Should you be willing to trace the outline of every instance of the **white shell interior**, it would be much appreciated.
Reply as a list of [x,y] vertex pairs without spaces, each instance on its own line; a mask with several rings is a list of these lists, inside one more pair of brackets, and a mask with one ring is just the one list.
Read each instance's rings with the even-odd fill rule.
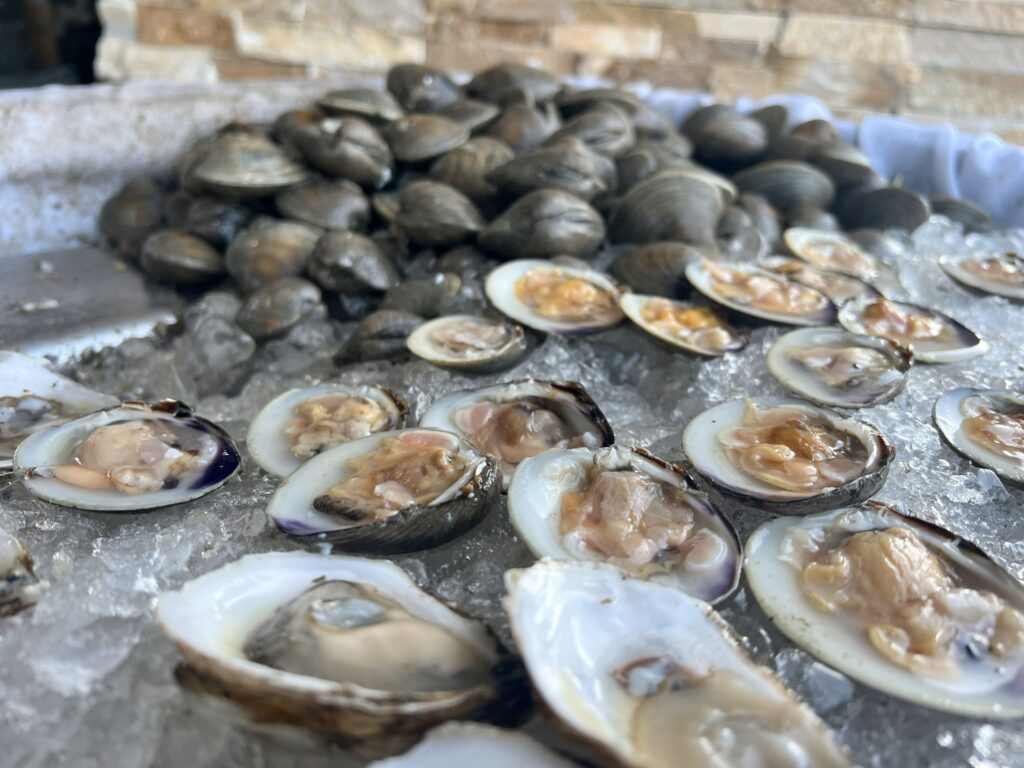
[[965,398],[975,395],[987,395],[994,398],[1007,398],[1019,404],[1024,411],[1024,398],[1012,392],[1000,390],[981,390],[970,388],[958,388],[942,394],[937,400],[934,409],[934,420],[946,440],[978,464],[991,469],[1001,476],[1014,482],[1024,483],[1024,464],[995,452],[988,447],[971,439],[962,429],[963,415],[961,411],[961,404]]
[[389,429],[401,427],[402,413],[391,394],[380,387],[368,386],[350,386],[334,383],[325,383],[317,386],[289,390],[270,401],[254,418],[249,429],[247,439],[247,449],[254,461],[270,474],[287,477],[306,462],[292,453],[289,439],[283,431],[294,417],[294,409],[308,399],[323,395],[336,394],[367,397],[379,403],[391,418]]
[[[906,374],[895,366],[899,358],[892,346],[884,339],[852,333],[835,327],[819,328],[801,328],[785,334],[773,342],[766,355],[766,364],[768,369],[784,386],[817,403],[847,408],[856,408],[883,401],[894,395],[903,385]],[[823,346],[838,349],[845,347],[862,347],[876,350],[884,354],[891,364],[890,369],[871,384],[855,390],[845,390],[830,386],[788,355],[793,349]]]
[[438,365],[453,367],[470,367],[498,359],[506,355],[511,358],[516,348],[525,350],[525,343],[520,334],[514,334],[506,344],[499,349],[467,350],[465,354],[455,354],[433,339],[435,331],[452,322],[470,323],[483,327],[504,324],[500,321],[481,316],[467,315],[446,315],[419,325],[409,336],[406,343],[409,350],[418,357]]
[[486,296],[498,310],[519,323],[542,332],[567,334],[596,332],[617,324],[622,319],[618,316],[614,321],[597,324],[589,321],[579,322],[567,322],[554,320],[540,316],[529,306],[520,300],[516,292],[516,284],[528,271],[539,268],[559,270],[568,275],[584,279],[610,294],[617,303],[620,293],[614,282],[601,272],[562,264],[556,264],[546,260],[524,259],[510,261],[493,270],[487,277],[485,287]]
[[[564,493],[583,488],[587,471],[593,464],[598,453],[609,466],[625,469],[632,464],[642,467],[644,472],[656,480],[678,487],[686,487],[685,479],[624,447],[615,446],[594,451],[585,448],[549,451],[524,461],[516,468],[508,493],[508,510],[511,521],[528,546],[537,556],[565,560],[601,561],[601,556],[560,533],[561,505]],[[666,573],[653,574],[651,580],[677,587],[698,598],[710,601],[724,597],[738,583],[740,555],[735,536],[721,518],[705,513],[703,498],[695,497],[694,510],[703,525],[718,535],[729,549],[723,560],[703,570],[694,570],[681,565]]]
[[[742,398],[714,406],[700,414],[689,422],[683,433],[683,449],[694,469],[703,476],[734,491],[754,498],[766,500],[790,500],[805,499],[826,493],[830,490],[807,492],[790,491],[767,484],[744,472],[733,464],[717,437],[720,431],[741,424],[749,400]],[[864,472],[864,476],[873,471],[882,459],[879,449],[867,425],[795,398],[753,400],[760,409],[785,406],[818,418],[826,418],[835,426],[858,437],[868,450]]]
[[114,489],[89,489],[69,484],[55,478],[29,473],[31,469],[50,468],[64,463],[69,460],[75,448],[97,428],[125,420],[150,420],[175,421],[174,417],[165,413],[130,407],[120,407],[101,411],[33,433],[19,445],[14,458],[14,470],[23,475],[22,482],[33,495],[59,505],[97,511],[127,512],[184,503],[209,493],[224,484],[233,473],[228,473],[221,479],[198,488],[191,488],[184,486],[131,495],[124,494]]
[[[803,326],[813,326],[829,324],[834,316],[834,308],[825,295],[819,293],[827,303],[826,308],[810,315],[782,314],[765,311],[747,304],[740,303],[719,295],[715,289],[706,268],[704,259],[694,261],[687,265],[685,273],[687,279],[694,288],[712,301],[742,314],[775,323]],[[726,266],[745,272],[759,274],[769,279],[781,282],[788,282],[783,277],[746,263],[731,263]],[[807,286],[800,286],[806,290],[815,291]]]
[[288,672],[251,661],[244,655],[244,647],[252,633],[270,619],[278,608],[284,606],[321,580],[340,580],[371,585],[397,602],[412,615],[447,629],[476,649],[487,659],[497,661],[495,645],[484,625],[462,617],[417,587],[402,569],[389,561],[334,555],[328,556],[302,552],[275,552],[247,556],[187,583],[180,590],[161,594],[156,609],[156,619],[161,629],[188,659],[222,667],[249,680],[266,685],[268,690],[283,689],[323,695],[352,693],[356,686]]
[[[327,450],[311,459],[290,475],[276,491],[267,507],[267,515],[270,521],[283,531],[297,535],[307,535],[356,527],[357,523],[337,516],[319,512],[313,507],[314,500],[334,485],[343,481],[354,473],[348,462],[353,458],[373,452],[384,439],[406,433],[433,430],[409,429],[376,433],[367,437],[341,444]],[[455,498],[470,479],[479,472],[485,461],[469,444],[450,433],[444,433],[460,450],[474,457],[466,471],[454,484],[427,505],[435,506]]]
[[[647,302],[653,299],[670,301],[674,307],[681,309],[696,306],[690,303],[673,300],[658,296],[654,296],[631,293],[625,293],[620,300],[620,306],[628,318],[644,331],[661,340],[671,345],[696,354],[711,356],[720,356],[731,350],[721,350],[711,349],[697,345],[686,339],[667,333],[660,329],[653,326],[645,320],[642,314],[643,309]],[[736,338],[739,345],[737,349],[744,347],[748,340],[729,326],[725,327],[737,334]]]
[[416,746],[401,756],[374,762],[369,768],[487,768],[572,768],[574,764],[560,757],[530,737],[522,733],[477,723],[453,722],[434,729]]
[[[988,658],[967,669],[959,679],[943,681],[920,676],[888,660],[873,648],[864,632],[843,617],[827,613],[814,606],[804,597],[797,568],[782,559],[787,549],[784,543],[788,533],[796,529],[819,530],[834,523],[852,532],[908,526],[902,518],[871,506],[860,506],[808,517],[782,517],[760,527],[747,542],[746,567],[747,580],[760,605],[781,630],[797,643],[830,665],[864,684],[888,694],[919,704],[964,715],[989,718],[1024,717],[1024,659],[1005,666]],[[990,563],[959,553],[954,545],[932,533],[916,529],[920,537],[930,548],[937,549],[987,582],[988,588],[1007,598],[1018,608],[1024,608],[1024,588]]]
[[[878,268],[877,260],[857,244],[838,232],[798,227],[792,227],[784,230],[783,237],[786,244],[797,257],[820,269],[829,269],[823,265],[816,264],[804,255],[804,250],[807,245],[813,242],[830,242],[856,251],[869,260]],[[855,277],[864,278],[872,275],[863,276],[840,270],[829,270],[833,271],[840,271],[844,274],[850,274]]]
[[976,257],[978,254],[969,254],[957,257],[944,256],[940,260],[940,265],[946,273],[961,283],[975,289],[995,295],[1017,300],[1024,300],[1024,286],[1019,286],[988,280],[964,268],[962,262]]

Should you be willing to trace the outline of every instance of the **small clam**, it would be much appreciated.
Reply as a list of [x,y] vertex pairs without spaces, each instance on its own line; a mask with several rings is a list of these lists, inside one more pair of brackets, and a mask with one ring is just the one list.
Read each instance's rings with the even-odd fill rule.
[[835,126],[827,120],[819,118],[806,121],[796,126],[791,130],[790,135],[811,140],[819,143],[836,142],[839,138]]
[[470,277],[478,277],[488,272],[494,266],[495,260],[475,246],[469,245],[463,245],[446,252],[440,256],[434,266],[435,270],[441,272],[449,272]]
[[812,206],[802,206],[791,210],[787,214],[786,223],[789,228],[802,228],[823,231],[838,231],[840,226],[836,217],[828,211]]
[[488,68],[476,74],[465,88],[469,95],[486,101],[499,102],[509,91],[524,91],[529,93],[535,102],[541,103],[552,99],[561,89],[560,83],[548,73],[543,70],[521,64],[506,62]]
[[1021,394],[1003,390],[986,390],[967,388],[956,388],[940,396],[934,405],[933,416],[935,424],[945,441],[956,451],[974,463],[992,470],[1005,480],[1018,485],[1024,485],[1024,453],[1021,449],[1021,437],[1024,433],[1024,398]]
[[239,312],[236,321],[240,327],[258,341],[283,335],[304,320],[318,313],[325,314],[320,289],[309,281],[296,277],[284,277],[265,286],[254,293],[246,300]]
[[428,277],[407,280],[392,288],[385,295],[379,309],[403,310],[427,318],[435,317],[445,312],[462,288],[462,280],[457,274],[447,273],[436,273]]
[[143,241],[161,226],[163,194],[157,185],[147,179],[139,179],[127,183],[119,192],[104,203],[99,216],[99,228],[102,235],[122,256],[133,259],[138,257]]
[[461,97],[461,90],[445,73],[435,68],[419,64],[406,63],[393,66],[388,72],[386,80],[386,88],[408,112],[430,113],[438,111],[443,107],[456,101]]
[[224,200],[212,197],[198,197],[190,200],[182,227],[188,232],[201,238],[217,248],[225,249],[250,222],[254,215],[252,210],[236,201]]
[[732,178],[739,191],[758,194],[783,213],[807,205],[826,209],[834,196],[834,186],[830,178],[810,164],[798,161],[774,160],[760,163],[742,171]]
[[499,107],[492,103],[469,98],[458,100],[450,103],[438,110],[437,114],[459,123],[472,133],[484,128],[497,118],[501,111]]
[[382,293],[399,284],[400,277],[393,259],[383,252],[374,240],[360,234],[343,231],[332,231],[324,234],[316,245],[309,262],[309,274],[322,288],[344,294],[373,293]]
[[0,617],[12,615],[34,604],[38,599],[40,588],[39,581],[34,572],[32,561],[27,551],[20,541],[5,530],[0,529]]
[[620,192],[624,193],[640,182],[658,172],[666,169],[692,167],[693,163],[689,159],[692,152],[692,145],[682,136],[676,135],[659,140],[641,140],[633,148],[616,158],[616,163]]
[[527,351],[526,336],[521,326],[502,320],[469,315],[446,315],[419,326],[407,338],[408,349],[414,354],[432,364],[458,372],[473,373],[489,373],[505,369],[516,363]]
[[399,209],[394,223],[409,239],[418,244],[430,247],[455,245],[474,235],[484,227],[485,221],[480,212],[469,198],[452,186],[433,181],[416,181],[403,188],[399,194]]
[[395,159],[408,163],[418,163],[437,157],[469,140],[469,131],[462,125],[446,118],[427,114],[409,114],[393,122],[383,130],[383,134],[390,146]]
[[538,147],[557,130],[559,122],[557,113],[552,104],[546,107],[536,108],[530,99],[524,102],[515,102],[505,107],[500,115],[486,130],[486,135],[501,140],[511,147],[517,155]]
[[713,168],[723,168],[730,169],[754,162],[764,154],[768,145],[768,138],[764,127],[758,121],[748,118],[734,116],[712,122],[691,134],[697,157]]
[[878,176],[867,157],[856,148],[844,142],[838,141],[817,146],[806,157],[807,161],[826,173],[833,181],[837,188],[847,188],[867,184]]
[[781,235],[780,217],[777,211],[764,198],[759,195],[748,193],[741,193],[736,200],[736,204],[744,210],[750,218],[751,224],[759,230],[769,245],[774,246],[780,241]]
[[984,233],[990,231],[992,227],[992,219],[984,209],[972,202],[963,198],[935,197],[930,200],[932,212],[936,214],[945,216],[951,220],[962,225],[967,232],[973,232]]
[[869,228],[881,230],[892,228],[905,230],[911,232],[927,220],[930,213],[929,204],[921,195],[899,187],[884,187],[859,193],[843,205],[840,215],[844,225],[848,229]]
[[722,209],[722,197],[717,187],[704,179],[671,171],[663,171],[637,184],[616,205],[609,218],[608,228],[611,241],[617,243],[646,243],[664,240],[676,240],[697,245],[713,245],[715,225]]
[[738,117],[736,110],[730,105],[715,103],[699,108],[692,112],[683,122],[680,129],[683,134],[692,140],[702,131],[714,123]]
[[774,143],[785,131],[789,118],[788,108],[780,104],[772,104],[760,108],[746,115],[749,118],[758,122],[764,127],[769,143]]
[[204,240],[185,232],[173,230],[161,230],[150,235],[143,243],[141,257],[141,266],[146,273],[162,282],[179,286],[191,286],[210,282],[225,274],[225,264],[223,255]]
[[940,265],[948,275],[969,288],[987,293],[1020,301],[1024,299],[1024,258],[1014,252],[982,252],[956,256],[943,256],[940,260]]
[[564,191],[545,189],[530,193],[521,198],[485,228],[479,235],[479,242],[482,248],[506,258],[539,258],[563,254],[577,256],[589,255],[597,249],[605,235],[604,222],[599,213],[577,197]]
[[710,307],[676,301],[659,296],[628,293],[621,296],[620,305],[627,316],[641,329],[672,349],[708,356],[720,356],[731,351],[736,351],[746,346],[748,339],[724,319],[721,314]]
[[245,292],[252,292],[282,277],[299,275],[303,272],[321,234],[319,229],[301,222],[280,220],[267,217],[260,217],[255,220],[234,239],[226,254],[226,268]]
[[370,207],[369,202],[358,186],[349,180],[315,182],[290,188],[275,196],[275,203],[281,215],[325,229],[361,230],[366,228],[370,217]]
[[389,359],[407,354],[406,341],[410,333],[423,323],[424,318],[415,314],[399,310],[383,309],[370,314],[361,320],[334,356],[334,362],[340,365],[359,361]]
[[461,192],[477,204],[491,206],[496,203],[497,189],[489,174],[515,157],[511,148],[499,140],[487,137],[476,137],[441,156],[431,165],[430,176],[433,180],[447,184]]
[[369,190],[378,189],[389,183],[393,176],[393,160],[389,146],[376,128],[360,117],[327,117],[319,119],[296,137],[296,143],[300,152],[313,167],[328,176],[348,179]]
[[401,117],[404,111],[390,92],[381,90],[368,88],[351,88],[330,91],[317,100],[317,104],[324,112],[334,115],[353,115],[377,122],[390,122]]
[[263,136],[248,131],[228,130],[219,134],[191,168],[190,177],[211,191],[230,196],[261,196],[271,194],[304,181],[308,175],[306,168],[289,157],[282,148]]
[[487,178],[508,194],[519,196],[538,189],[551,188],[571,192],[587,202],[609,189],[602,175],[602,167],[597,155],[589,150],[581,139],[573,137],[567,137],[557,143],[546,145],[509,160],[489,173]]
[[699,249],[679,242],[653,242],[633,248],[617,258],[610,267],[611,274],[619,281],[639,293],[672,297],[684,292],[686,284],[685,271],[688,264],[693,260],[705,257],[707,254]]
[[824,294],[838,306],[847,301],[865,296],[877,297],[881,294],[871,285],[855,277],[823,269],[805,261],[783,257],[769,257],[758,262],[759,267],[816,290]]
[[636,142],[635,130],[629,115],[619,108],[610,103],[600,103],[571,118],[546,141],[553,144],[563,138],[570,137],[578,138],[592,151],[614,158],[629,150]]

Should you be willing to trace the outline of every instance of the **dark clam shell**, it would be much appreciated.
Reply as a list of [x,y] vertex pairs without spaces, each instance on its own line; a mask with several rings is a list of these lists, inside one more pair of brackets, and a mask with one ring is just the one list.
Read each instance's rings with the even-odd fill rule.
[[707,253],[698,248],[677,242],[654,242],[633,248],[617,258],[610,267],[609,271],[617,280],[641,294],[675,297],[685,292],[686,281],[685,276],[686,267],[692,260],[706,257]]
[[438,110],[437,114],[462,125],[471,132],[484,128],[497,118],[502,110],[495,104],[475,99],[459,99],[450,103]]
[[163,194],[157,185],[147,179],[138,179],[128,183],[115,195],[106,201],[101,210],[99,220],[99,228],[102,235],[122,256],[133,259],[137,257],[144,240],[160,227],[163,219],[162,208]]
[[730,169],[751,163],[759,159],[768,148],[768,137],[764,126],[755,120],[738,116],[715,121],[692,134],[697,157],[713,168],[723,168]]
[[382,293],[398,285],[400,278],[395,262],[382,251],[372,239],[354,232],[337,231],[325,233],[316,245],[309,263],[309,274],[323,289],[346,294],[369,293]]
[[296,277],[285,277],[267,285],[251,295],[244,303],[236,318],[237,324],[257,341],[283,335],[304,320],[319,312],[324,312],[320,289],[309,281]]
[[356,184],[348,181],[312,182],[288,189],[275,196],[276,205],[281,215],[325,229],[362,230],[366,228],[370,217],[369,201]]
[[804,206],[827,208],[833,197],[835,189],[830,178],[812,165],[799,161],[774,160],[760,163],[736,174],[732,180],[740,191],[758,194],[783,213]]
[[447,105],[457,101],[461,96],[461,90],[445,73],[435,68],[419,64],[404,63],[393,66],[387,74],[386,85],[388,90],[407,111],[429,113],[436,112]]
[[400,310],[427,318],[432,318],[445,313],[462,288],[462,279],[458,274],[438,272],[428,277],[406,280],[388,291],[380,305],[380,309]]
[[561,189],[588,201],[609,189],[602,173],[606,171],[599,158],[578,138],[568,137],[554,144],[546,145],[508,161],[489,173],[488,178],[502,190],[514,196],[519,196],[540,189]]
[[488,68],[478,73],[466,86],[467,95],[486,101],[499,102],[511,91],[524,91],[530,94],[536,104],[551,100],[561,89],[561,84],[551,75],[543,70],[516,63],[502,63]]
[[182,286],[198,285],[210,282],[226,274],[223,255],[202,239],[185,232],[173,230],[161,230],[150,235],[142,245],[141,266],[146,273],[164,283]]
[[603,219],[597,211],[574,195],[562,191],[546,189],[533,192],[521,198],[480,233],[479,243],[482,248],[505,258],[542,258],[561,254],[577,256],[585,256],[594,252],[604,238],[605,230]]
[[629,115],[621,109],[609,103],[600,103],[569,120],[548,139],[548,143],[554,143],[564,138],[571,137],[578,138],[592,151],[614,158],[629,150],[636,142],[635,130]]
[[778,212],[762,196],[749,193],[742,193],[737,197],[736,204],[742,208],[748,215],[752,225],[759,230],[767,243],[773,247],[779,243],[781,238],[781,226]]
[[406,311],[390,309],[382,309],[368,315],[362,319],[332,358],[336,364],[341,365],[359,361],[377,360],[402,357],[408,354],[406,340],[411,332],[425,321],[423,317]]
[[402,116],[403,110],[390,92],[368,88],[351,88],[330,91],[317,100],[317,105],[326,113],[336,115],[353,115],[379,122],[389,122]]
[[485,224],[484,218],[470,199],[453,187],[435,181],[416,181],[403,188],[399,194],[399,209],[394,223],[413,242],[426,246],[449,246],[461,243],[481,230]]
[[732,106],[719,103],[714,103],[697,109],[688,116],[683,122],[680,131],[693,141],[698,134],[711,125],[720,121],[737,117],[737,112]]
[[425,161],[437,157],[469,140],[469,131],[462,125],[446,118],[428,114],[409,114],[395,121],[386,127],[383,133],[391,148],[393,156],[401,162],[414,163]]
[[219,134],[191,167],[189,175],[193,181],[216,193],[232,196],[261,196],[271,194],[304,181],[308,175],[306,168],[291,158],[281,147],[261,135],[241,130],[228,130]]
[[764,127],[769,143],[773,143],[784,134],[789,118],[789,112],[785,106],[778,104],[764,106],[750,113],[746,117],[758,122]]
[[430,169],[430,176],[433,180],[450,185],[478,204],[493,205],[497,194],[497,188],[490,176],[491,172],[513,159],[515,155],[508,146],[499,140],[487,137],[476,137],[436,159]]
[[210,197],[198,197],[190,200],[181,226],[188,232],[201,238],[218,248],[226,248],[250,222],[253,216],[253,210],[238,202]]
[[299,151],[311,165],[325,175],[348,179],[367,189],[378,189],[390,182],[393,176],[393,160],[389,146],[378,131],[367,121],[355,116],[320,118],[295,135],[294,141]]
[[535,108],[532,103],[517,103],[505,107],[498,118],[487,128],[486,135],[502,141],[512,148],[517,155],[536,148],[552,135],[559,125],[558,116],[552,105],[546,108]]
[[967,232],[973,232],[984,233],[990,231],[992,227],[992,220],[988,213],[978,205],[961,198],[937,197],[931,199],[931,208],[933,213],[945,216],[951,220],[961,224]]
[[714,245],[714,229],[722,209],[722,197],[717,187],[709,181],[683,173],[663,171],[637,184],[620,200],[611,213],[608,226],[611,241],[617,243],[646,243],[665,240],[675,240],[697,245]]
[[673,136],[659,140],[641,140],[632,148],[616,159],[619,192],[624,193],[643,180],[662,170],[673,168],[692,167],[693,163],[689,159],[693,149],[689,141],[681,136]]
[[796,227],[828,231],[836,231],[840,229],[839,223],[835,216],[829,212],[813,206],[802,206],[790,211],[787,216],[787,227]]
[[839,214],[846,229],[865,228],[883,230],[892,228],[905,230],[911,232],[927,220],[930,212],[927,200],[918,194],[899,187],[885,187],[859,193],[844,204]]
[[321,234],[318,228],[296,221],[285,221],[268,217],[259,217],[237,236],[226,252],[226,268],[244,292],[253,292],[280,278],[302,274]]

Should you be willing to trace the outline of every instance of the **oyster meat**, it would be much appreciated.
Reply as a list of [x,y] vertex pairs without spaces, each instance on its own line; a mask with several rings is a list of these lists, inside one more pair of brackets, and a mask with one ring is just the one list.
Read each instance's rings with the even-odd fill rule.
[[1024,397],[1009,391],[957,388],[939,397],[934,406],[934,420],[944,439],[957,451],[972,461],[995,472],[1004,479],[1014,483],[1024,483]]

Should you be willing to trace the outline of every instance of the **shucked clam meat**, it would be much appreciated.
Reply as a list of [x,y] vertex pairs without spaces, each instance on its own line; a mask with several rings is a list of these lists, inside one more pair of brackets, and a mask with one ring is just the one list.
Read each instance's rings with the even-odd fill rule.
[[719,313],[710,307],[672,300],[662,297],[629,293],[622,296],[620,304],[626,315],[643,330],[670,346],[700,355],[717,356],[742,349],[747,344],[747,338],[721,317]]
[[957,451],[976,463],[992,470],[1004,479],[1014,483],[1024,484],[1024,396],[1007,391],[958,388],[939,396],[934,408],[934,420],[944,439]]
[[403,399],[386,388],[371,386],[355,387],[328,383],[312,387],[289,390],[268,403],[253,420],[249,430],[247,442],[250,455],[265,471],[281,476],[287,476],[312,457],[337,444],[364,437],[374,433],[404,427],[408,408]]
[[766,356],[767,369],[789,390],[818,404],[847,408],[860,408],[885,402],[893,398],[904,386],[912,360],[910,352],[885,339],[850,333],[838,328],[801,328],[785,334],[773,343]]
[[186,658],[176,677],[185,687],[231,706],[251,725],[261,729],[303,728],[366,757],[393,754],[412,745],[423,732],[449,719],[502,719],[522,703],[518,677],[497,671],[509,667],[504,654],[484,625],[466,618],[419,589],[399,567],[387,561],[296,552],[251,555],[189,582],[180,591],[161,594],[157,610],[157,623]]
[[835,306],[823,293],[748,264],[726,264],[710,259],[692,261],[686,268],[686,276],[691,285],[709,299],[729,309],[761,320],[794,325],[827,325],[834,321],[836,314]]
[[601,763],[643,768],[746,766],[757,768],[837,768],[850,764],[824,724],[767,669],[754,664],[745,654],[723,620],[706,604],[670,587],[633,577],[605,564],[544,561],[524,570],[507,572],[505,608],[529,676],[546,707],[569,732],[601,752]]
[[600,561],[614,564],[638,576],[676,586],[698,598],[714,602],[728,595],[738,583],[741,545],[731,523],[691,486],[683,470],[642,450],[613,446],[594,450],[584,448],[552,450],[526,460],[516,469],[508,494],[509,517],[519,533],[535,555],[559,559]]
[[865,296],[876,297],[880,295],[875,288],[858,278],[820,268],[803,261],[781,257],[772,257],[758,262],[759,266],[769,271],[823,293],[835,304],[839,306],[847,301]]
[[410,334],[406,343],[412,353],[432,364],[458,371],[477,373],[491,372],[512,366],[525,354],[528,345],[522,326],[502,320],[472,315],[447,315],[421,325]]
[[880,432],[872,426],[796,399],[764,401],[741,399],[714,406],[690,421],[683,434],[683,447],[688,461],[702,480],[719,492],[771,511],[805,513],[833,508],[868,498],[881,487],[895,450]]
[[613,282],[600,272],[589,269],[556,264],[547,261],[525,259],[506,263],[488,274],[485,287],[488,298],[502,313],[516,321],[541,332],[569,334],[593,333],[616,325],[624,318],[619,305],[619,291]]
[[614,440],[613,432],[603,414],[583,387],[573,382],[551,382],[528,379],[450,394],[438,400],[423,415],[419,423],[424,427],[446,430],[462,436],[479,450],[498,459],[506,488],[514,470],[523,460],[555,448],[596,448],[612,444]]
[[316,545],[326,541],[350,550],[384,553],[412,551],[452,540],[482,521],[502,488],[498,463],[452,433],[420,428],[378,433],[336,446],[311,459],[293,473],[275,493],[266,511],[270,520],[279,530]]
[[870,502],[861,506],[804,518],[781,518],[764,525],[749,539],[746,566],[748,581],[757,600],[779,628],[801,646],[862,683],[908,701],[963,715],[988,718],[1024,716],[1024,588],[978,549],[944,529],[910,518],[883,504]]
[[915,361],[927,363],[941,363],[962,361],[984,354],[988,349],[988,344],[975,333],[952,318],[933,310],[880,298],[865,298],[846,303],[839,312],[838,321],[849,331],[888,339],[912,351]]
[[1018,300],[1024,299],[1024,258],[1014,252],[996,252],[992,253],[973,254],[957,257],[944,257],[939,261],[942,268],[952,277],[966,286],[992,294]]
[[192,414],[191,409],[178,401],[167,400],[152,404],[128,403],[34,433],[19,446],[14,458],[14,468],[31,494],[57,504],[91,510],[133,511],[183,503],[208,493],[226,482],[240,466],[240,455],[228,435],[219,426]]

